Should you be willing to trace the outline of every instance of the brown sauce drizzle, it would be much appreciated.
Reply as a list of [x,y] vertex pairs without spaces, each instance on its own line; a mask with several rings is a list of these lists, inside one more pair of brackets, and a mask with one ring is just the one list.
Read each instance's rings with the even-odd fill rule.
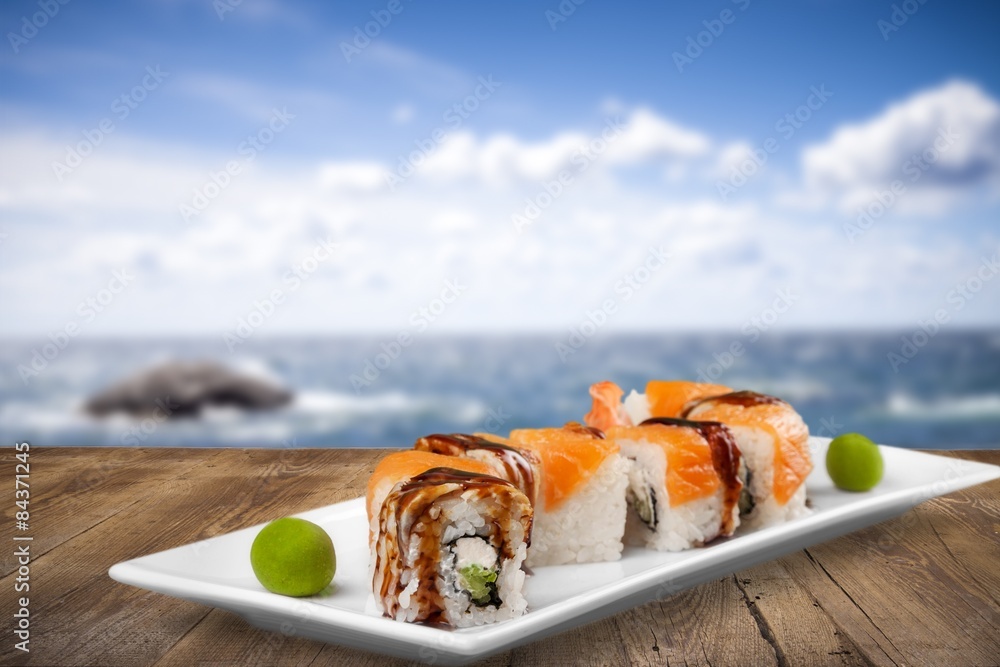
[[721,533],[726,535],[731,534],[734,529],[733,508],[737,507],[743,486],[739,476],[741,453],[732,434],[724,424],[717,422],[688,420],[675,418],[655,417],[641,422],[640,426],[659,425],[694,429],[699,433],[709,446],[714,467],[723,486],[723,507]]
[[402,484],[398,492],[402,494],[418,489],[443,484],[460,484],[463,491],[472,488],[479,488],[496,484],[510,484],[510,483],[494,476],[444,467],[435,467],[411,478]]
[[748,390],[744,390],[705,398],[691,402],[684,407],[680,415],[683,418],[689,416],[693,410],[704,403],[713,402],[750,407],[761,405],[767,405],[782,404],[786,402],[781,399],[776,397]]
[[594,427],[585,426],[577,422],[567,422],[562,429],[583,435],[587,435],[595,439],[605,439],[606,437],[603,431]]
[[[416,608],[418,613],[412,621],[433,624],[446,624],[444,599],[438,588],[438,571],[441,554],[444,525],[441,519],[439,502],[462,494],[472,504],[488,501],[483,515],[486,520],[487,535],[479,535],[497,549],[501,562],[514,557],[515,546],[506,541],[513,521],[520,521],[526,538],[530,533],[532,518],[531,507],[514,484],[492,476],[440,467],[431,469],[396,485],[384,501],[379,513],[380,535],[376,548],[373,588],[384,606],[384,615],[394,618],[400,607],[399,596],[406,587],[401,575],[408,570],[419,583],[412,593],[410,606]],[[413,539],[417,540],[416,557],[412,563],[408,563]]]
[[432,434],[419,439],[416,444],[416,449],[445,455],[465,457],[470,450],[483,450],[492,453],[503,467],[505,473],[503,478],[517,486],[528,498],[534,507],[536,495],[535,467],[538,463],[538,457],[531,452],[491,441],[477,436],[465,434]]

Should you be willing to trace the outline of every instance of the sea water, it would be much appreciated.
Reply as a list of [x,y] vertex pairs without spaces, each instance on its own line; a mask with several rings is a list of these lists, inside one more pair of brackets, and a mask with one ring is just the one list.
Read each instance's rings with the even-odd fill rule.
[[[250,338],[231,354],[221,338],[162,340],[73,340],[36,374],[23,373],[45,340],[5,341],[0,349],[0,438],[6,443],[24,439],[39,445],[322,447],[409,447],[419,435],[435,432],[508,431],[514,428],[559,424],[582,418],[589,408],[588,385],[609,378],[627,389],[640,388],[651,378],[699,378],[741,389],[752,389],[784,397],[802,413],[814,434],[831,436],[857,430],[886,445],[942,449],[1000,447],[1000,331],[942,332],[911,351],[900,334],[880,333],[799,334],[766,336],[752,342],[737,333],[596,336],[566,347],[566,335],[422,337],[398,348],[384,345],[394,336],[263,339]],[[197,419],[92,419],[80,409],[86,397],[120,379],[155,364],[176,359],[212,359],[240,371],[270,378],[296,392],[288,407],[252,415],[229,409],[210,409]]]

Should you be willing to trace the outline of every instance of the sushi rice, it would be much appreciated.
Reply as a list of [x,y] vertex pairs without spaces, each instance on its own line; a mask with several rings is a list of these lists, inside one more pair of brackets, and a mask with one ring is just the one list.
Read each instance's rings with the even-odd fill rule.
[[[465,627],[489,624],[518,617],[526,611],[527,603],[522,592],[525,576],[522,566],[526,556],[527,546],[523,529],[519,522],[513,522],[507,538],[517,544],[514,557],[500,560],[496,582],[496,597],[501,604],[476,605],[468,591],[462,584],[457,565],[457,546],[462,539],[471,539],[487,544],[485,537],[487,520],[476,506],[477,502],[459,497],[443,501],[439,507],[443,529],[436,576],[436,587],[444,603],[443,620],[454,627]],[[398,596],[398,604],[393,617],[396,621],[410,622],[421,620],[425,612],[416,594],[420,582],[414,570],[404,567],[400,577],[405,586]],[[405,562],[414,563],[420,559],[419,541],[413,540]],[[384,612],[385,608],[376,595],[379,610]],[[375,583],[376,591],[381,583],[381,578],[377,576]],[[373,549],[372,558],[377,556]]]
[[[533,511],[526,495],[511,483],[488,474],[490,468],[481,462],[412,450],[393,453],[380,462],[369,481],[367,509],[371,518],[369,540],[369,570],[376,606],[380,612],[398,621],[443,623],[455,627],[466,627],[505,620],[523,614],[527,606],[522,590],[525,576],[522,567],[527,554]],[[488,472],[468,471],[470,467]]]
[[[721,492],[708,497],[688,502],[678,507],[672,507],[663,482],[667,473],[666,458],[661,448],[642,443],[620,442],[625,456],[633,459],[629,472],[629,497],[631,504],[627,517],[625,540],[627,544],[647,547],[663,551],[679,551],[703,545],[719,535],[722,509]],[[640,511],[644,514],[649,511],[648,522],[640,515]],[[638,503],[644,510],[636,509]]]
[[579,492],[553,510],[536,506],[531,548],[529,552],[528,563],[531,567],[572,563],[612,561],[620,559],[623,548],[622,538],[625,526],[626,508],[625,491],[628,484],[628,463],[622,456],[615,454],[605,459]]

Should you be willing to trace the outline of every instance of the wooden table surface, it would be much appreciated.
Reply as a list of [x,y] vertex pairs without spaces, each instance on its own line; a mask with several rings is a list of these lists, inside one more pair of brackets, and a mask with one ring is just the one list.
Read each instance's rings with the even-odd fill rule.
[[[46,665],[388,665],[402,662],[348,648],[257,630],[236,615],[117,583],[106,574],[111,564],[361,495],[370,472],[385,450],[267,450],[76,448],[32,448],[31,453],[31,653],[15,651],[12,630],[17,562],[9,545],[2,556],[3,663]],[[1000,482],[994,482],[925,503],[901,517],[600,621],[490,658],[488,665],[592,664],[597,665],[962,665],[1000,665]],[[1000,464],[1000,451],[954,452],[956,457]],[[4,517],[5,544],[12,545],[13,509]],[[5,448],[3,470],[14,473],[13,451]]]

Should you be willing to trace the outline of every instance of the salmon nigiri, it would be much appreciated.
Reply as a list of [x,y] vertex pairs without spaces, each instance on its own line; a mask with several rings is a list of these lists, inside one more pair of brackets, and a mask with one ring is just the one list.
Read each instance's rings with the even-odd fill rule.
[[805,482],[813,467],[809,446],[809,431],[801,416],[786,402],[778,398],[750,391],[740,391],[706,398],[688,405],[682,414],[687,419],[716,421],[726,424],[732,432],[743,454],[748,471],[748,495],[744,503],[745,520],[749,525],[762,526],[807,514]]
[[675,551],[702,545],[720,536],[731,536],[739,524],[739,499],[743,485],[740,477],[741,457],[732,435],[724,425],[711,422],[698,422],[669,418],[652,418],[637,426],[618,426],[608,430],[608,438],[616,441],[630,465],[627,497],[630,508],[626,530],[626,541],[666,551]]
[[616,560],[621,556],[625,516],[626,461],[620,456],[617,444],[607,439],[600,430],[572,423],[560,428],[520,429],[511,432],[508,443],[512,446],[533,452],[538,459],[539,497],[536,501],[531,546],[528,553],[528,563],[531,567],[564,563]]

